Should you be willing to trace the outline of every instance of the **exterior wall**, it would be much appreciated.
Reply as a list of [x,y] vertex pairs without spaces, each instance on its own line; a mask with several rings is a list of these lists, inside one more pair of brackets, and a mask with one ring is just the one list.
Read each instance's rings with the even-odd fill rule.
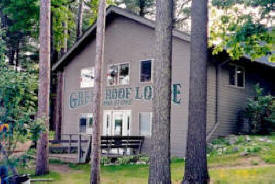
[[268,75],[272,73],[271,70],[266,71],[266,74],[264,74],[265,71],[260,67],[256,68],[250,65],[251,66],[240,64],[240,61],[237,61],[236,64],[243,67],[245,71],[245,87],[243,88],[228,85],[229,77],[229,73],[227,68],[228,64],[222,66],[219,71],[218,104],[218,120],[220,123],[216,131],[215,132],[213,137],[222,136],[227,136],[225,135],[236,133],[237,131],[240,112],[244,110],[247,104],[249,97],[253,97],[255,94],[255,86],[258,82],[262,88],[264,88],[266,93],[274,94],[274,84],[269,80],[272,79]]
[[216,66],[212,63],[209,62],[208,64],[207,71],[207,133],[214,127],[216,119],[216,82]]
[[[131,105],[108,106],[104,106],[102,110],[132,110],[131,119],[131,135],[139,135],[139,112],[152,112],[152,100],[135,100],[135,90],[137,86],[142,90],[145,86],[152,85],[152,83],[143,83],[139,82],[139,75],[140,61],[142,60],[153,59],[154,37],[154,29],[148,28],[126,18],[116,18],[106,29],[105,51],[103,83],[103,95],[105,95],[105,89],[122,88],[131,88],[132,92],[130,96],[133,100]],[[186,139],[188,111],[189,81],[189,43],[175,38],[174,40],[173,61],[173,75],[172,82],[181,85],[181,94],[177,97],[181,99],[181,104],[172,104],[171,146],[172,156],[184,156]],[[74,109],[69,107],[69,101],[71,93],[77,91],[88,90],[86,89],[80,89],[80,70],[85,67],[94,66],[95,50],[95,40],[92,40],[90,44],[70,62],[71,63],[64,68],[64,98],[62,130],[62,134],[67,133],[78,133],[79,129],[79,120],[81,113],[86,113],[91,112],[91,103]],[[107,66],[111,64],[121,63],[125,63],[130,62],[130,80],[129,85],[110,87],[107,86]],[[150,151],[150,138],[146,137],[143,149],[144,153]]]
[[[139,112],[152,112],[152,100],[136,99],[135,94],[136,87],[142,90],[147,86],[153,85],[150,83],[143,83],[139,82],[140,62],[142,60],[153,59],[154,37],[154,30],[126,18],[119,17],[114,19],[110,25],[108,25],[106,31],[104,68],[103,77],[103,101],[104,101],[106,89],[131,88],[130,100],[132,99],[131,104],[127,105],[121,105],[103,106],[103,111],[106,110],[131,110],[131,123],[130,127],[131,135],[139,135]],[[274,95],[274,83],[270,82],[271,76],[267,76],[261,73],[255,68],[244,66],[245,70],[245,88],[241,88],[233,87],[228,85],[228,75],[227,64],[223,65],[219,70],[218,79],[216,73],[216,66],[212,62],[208,62],[207,89],[207,129],[208,133],[214,126],[217,120],[220,124],[214,134],[214,137],[227,135],[235,132],[238,119],[239,111],[243,110],[247,102],[247,98],[254,95],[254,85],[258,82]],[[180,105],[173,103],[171,114],[172,121],[171,128],[171,156],[184,156],[187,135],[189,92],[189,83],[190,65],[189,61],[190,57],[190,44],[187,42],[174,37],[173,48],[172,84],[181,84],[180,93],[178,97],[181,101]],[[70,97],[73,92],[86,91],[90,93],[91,88],[80,89],[80,72],[82,68],[94,66],[95,50],[95,40],[92,40],[64,69],[64,86],[63,105],[62,134],[75,133],[79,133],[79,120],[82,113],[87,113],[91,112],[91,103],[74,108],[70,108]],[[129,85],[123,85],[112,87],[107,86],[107,71],[109,64],[130,63],[130,80]],[[143,152],[148,153],[150,150],[150,137],[146,137],[143,147]],[[218,108],[216,108],[216,103],[218,99]],[[90,102],[91,98],[88,94],[88,99]],[[218,81],[218,93],[216,90]]]

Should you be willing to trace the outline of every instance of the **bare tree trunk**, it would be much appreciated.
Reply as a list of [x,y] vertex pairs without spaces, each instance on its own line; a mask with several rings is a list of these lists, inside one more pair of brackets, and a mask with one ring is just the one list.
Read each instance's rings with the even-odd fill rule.
[[192,183],[204,184],[209,182],[209,177],[207,168],[206,147],[206,105],[207,83],[207,24],[208,20],[207,7],[207,0],[192,0],[191,15],[192,22],[191,33],[191,44],[190,73],[189,106],[189,116],[188,129],[187,146],[185,172],[183,184],[194,184]]
[[14,55],[15,57],[15,52],[14,48],[8,47],[8,54],[7,52],[8,61],[9,65],[14,65],[14,57],[15,59]]
[[17,72],[17,70],[19,66],[19,53],[20,49],[19,51],[20,43],[20,41],[18,40],[16,45],[16,49],[15,56],[16,54],[15,65],[15,69]]
[[156,29],[155,27],[156,35],[155,53],[154,70],[154,82],[153,87],[154,91],[153,104],[152,144],[152,149],[150,157],[150,165],[149,184],[167,184],[171,183],[170,162],[170,140],[171,110],[171,83],[172,77],[171,73],[172,67],[172,40],[173,18],[173,1],[161,0],[157,0],[156,5],[157,10],[156,19]]
[[50,0],[41,0],[40,7],[40,42],[39,65],[39,80],[38,103],[38,111],[37,118],[42,119],[45,123],[46,131],[42,133],[38,142],[37,147],[36,171],[36,175],[41,175],[49,173],[48,160],[48,138],[49,116],[49,102],[50,80]]
[[145,0],[139,0],[139,15],[143,17],[145,16]]
[[77,19],[77,27],[76,34],[77,40],[82,36],[82,32],[83,18],[83,4],[84,6],[83,0],[79,0],[78,14]]
[[93,106],[92,108],[94,120],[92,136],[92,147],[91,170],[91,174],[90,183],[93,184],[99,184],[100,182],[100,159],[101,153],[100,149],[101,143],[101,127],[100,123],[101,117],[100,119],[101,113],[101,94],[102,88],[101,90],[102,78],[102,69],[104,58],[104,51],[105,29],[105,23],[106,5],[106,1],[104,0],[100,0],[98,10],[97,28],[96,39],[96,46],[95,69],[95,84],[94,89]]
[[60,140],[61,138],[61,132],[62,114],[62,105],[63,87],[63,75],[62,71],[59,71],[57,74],[57,84],[56,99],[55,99],[56,101],[54,111],[55,109],[55,140]]

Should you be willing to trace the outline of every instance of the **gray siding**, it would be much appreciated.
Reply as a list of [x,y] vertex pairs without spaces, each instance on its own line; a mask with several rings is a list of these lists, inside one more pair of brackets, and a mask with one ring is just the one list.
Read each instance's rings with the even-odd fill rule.
[[[107,28],[106,33],[103,84],[103,89],[109,89],[123,87],[128,87],[134,89],[136,86],[141,88],[148,85],[152,85],[152,83],[139,83],[139,68],[141,60],[153,59],[154,37],[154,33],[153,29],[144,26],[125,18],[116,18]],[[187,127],[188,107],[189,85],[189,43],[175,38],[173,45],[173,74],[172,79],[173,83],[177,83],[181,84],[181,104],[172,104],[172,110],[171,150],[173,156],[183,156],[185,151],[185,147]],[[91,112],[91,104],[75,109],[71,109],[69,106],[69,100],[71,92],[80,90],[80,71],[82,68],[94,65],[95,48],[95,41],[93,40],[85,48],[82,52],[77,55],[64,69],[64,98],[62,130],[62,133],[77,133],[79,130],[79,122],[80,114]],[[121,86],[112,87],[108,87],[106,77],[108,65],[118,63],[124,63],[129,61],[130,65],[130,84]],[[103,107],[103,110],[132,110],[131,119],[131,135],[139,135],[139,112],[152,112],[152,101],[148,100],[134,100],[131,106]],[[150,139],[148,136],[143,147],[143,151],[148,153],[150,150]]]
[[[153,59],[154,47],[154,30],[129,19],[121,17],[116,17],[106,28],[105,53],[103,79],[103,89],[109,89],[123,87],[135,89],[136,86],[141,88],[148,85],[153,85],[149,83],[144,84],[139,82],[139,66],[141,60]],[[245,88],[237,88],[228,85],[228,72],[225,65],[219,70],[218,103],[218,109],[216,107],[217,96],[216,91],[216,66],[210,62],[208,63],[207,88],[207,131],[211,130],[215,124],[216,118],[216,111],[218,110],[217,118],[220,124],[213,137],[229,135],[235,132],[239,111],[244,109],[248,97],[254,94],[253,84],[260,82],[272,91],[274,90],[274,84],[271,82],[264,82],[269,80],[260,76],[256,72],[249,69],[245,66],[246,72]],[[181,85],[181,104],[173,104],[171,113],[172,117],[171,132],[171,156],[184,156],[186,143],[188,120],[189,87],[190,61],[190,44],[187,42],[174,37],[173,48],[173,53],[172,82]],[[72,92],[87,89],[80,89],[80,72],[82,68],[94,66],[95,50],[95,40],[93,39],[68,65],[64,67],[64,84],[62,129],[62,133],[79,133],[79,119],[82,113],[87,113],[91,112],[91,103],[81,107],[73,109],[69,107],[69,99]],[[114,106],[110,107],[104,106],[102,110],[131,110],[131,135],[139,135],[139,112],[152,112],[152,101],[148,100],[133,100],[133,104],[126,106]],[[130,84],[121,86],[107,87],[107,68],[109,64],[126,63],[130,63]],[[143,152],[148,153],[150,150],[150,137],[147,137],[143,147]],[[132,93],[130,98],[134,98]]]

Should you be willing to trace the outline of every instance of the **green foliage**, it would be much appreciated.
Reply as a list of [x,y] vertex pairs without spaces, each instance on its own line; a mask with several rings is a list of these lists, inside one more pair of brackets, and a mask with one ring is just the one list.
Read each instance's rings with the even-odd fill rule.
[[118,157],[116,160],[106,156],[101,157],[101,164],[104,165],[114,164],[119,165],[124,165],[140,163],[141,164],[149,164],[149,157],[144,155],[129,155],[131,156],[126,156]]
[[[140,156],[138,159],[139,161],[145,163],[145,164],[149,164],[149,162],[150,158],[147,156]],[[179,158],[176,159],[175,157],[172,161],[176,162],[180,160],[182,161],[182,159],[177,159]]]
[[[8,130],[0,132],[1,146],[5,147],[5,149],[9,155],[11,155],[19,142],[23,143],[28,140],[36,141],[41,133],[44,129],[43,120],[35,120],[35,116],[37,109],[37,72],[32,70],[18,72],[5,63],[3,59],[0,63],[0,124],[8,124]],[[19,161],[18,158],[8,159],[8,163],[13,165],[14,163]],[[0,53],[1,57],[5,53]]]
[[4,14],[8,16],[8,22],[11,22],[10,23],[7,28],[8,29],[7,31],[14,33],[18,33],[30,35],[30,34],[37,33],[38,29],[39,17],[39,1],[37,0],[1,0],[0,3],[0,8],[3,13]]
[[254,98],[249,98],[245,113],[248,117],[251,123],[252,133],[257,133],[266,134],[271,132],[275,122],[275,99],[273,96],[269,95],[263,95],[263,89],[261,89],[258,83],[255,87],[256,95]]
[[[1,26],[5,31],[5,35],[1,37],[5,41],[6,47],[6,51],[5,53],[8,58],[10,63],[14,63],[17,51],[18,53],[18,59],[15,61],[19,61],[22,63],[29,59],[29,56],[32,55],[32,57],[37,55],[37,48],[33,50],[33,46],[38,37],[39,19],[39,0],[0,0],[0,10]],[[26,55],[26,53],[27,52],[30,54]]]
[[106,165],[111,164],[111,158],[106,156],[102,156],[104,157],[101,157],[101,161],[100,161],[102,165]]
[[275,62],[274,55],[272,45],[272,39],[274,39],[274,32],[273,28],[269,29],[269,26],[271,26],[272,16],[272,9],[274,9],[272,0],[230,0],[226,1],[222,0],[213,0],[212,5],[218,9],[212,9],[212,16],[213,22],[210,31],[210,46],[214,47],[213,53],[216,54],[224,50],[224,48],[233,59],[238,59],[243,56],[248,55],[254,60],[260,58],[264,56],[268,56],[270,62]]
[[[64,33],[65,29],[70,30],[74,29],[75,25],[75,22],[73,12],[70,10],[69,5],[70,0],[52,0],[51,3],[52,22],[52,26],[54,38],[53,42],[56,50],[59,51],[63,48],[64,44],[64,38],[68,38],[70,36],[69,35]],[[63,25],[65,24],[68,26],[67,27]]]
[[151,13],[150,10],[151,7],[155,4],[155,0],[114,0],[115,4],[119,6],[120,5],[125,5],[127,9],[137,14],[139,14],[143,16],[146,14]]
[[131,162],[134,158],[134,156],[122,156],[124,157],[119,157],[117,160],[118,165],[126,165],[131,163]]

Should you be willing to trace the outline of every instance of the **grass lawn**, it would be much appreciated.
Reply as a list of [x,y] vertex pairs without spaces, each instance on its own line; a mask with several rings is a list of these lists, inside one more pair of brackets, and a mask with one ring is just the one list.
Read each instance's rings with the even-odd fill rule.
[[[220,184],[230,184],[234,183],[239,184],[246,184],[250,183],[257,184],[270,184],[275,183],[275,165],[253,166],[248,166],[244,168],[238,166],[230,168],[231,167],[215,168],[211,168],[210,164],[210,171],[211,183]],[[143,184],[147,183],[148,173],[148,166],[134,165],[126,165],[124,166],[103,166],[101,170],[103,184]],[[44,177],[49,178],[54,178],[55,181],[50,183],[57,184],[89,184],[89,173],[90,169],[89,165],[82,165],[71,168],[66,172],[58,172],[57,170]],[[180,183],[183,175],[184,169],[184,162],[173,162],[171,165],[172,173],[172,177],[173,183]]]
[[[251,184],[275,184],[275,144],[274,146],[275,138],[274,134],[271,136],[265,137],[268,141],[264,140],[259,136],[249,136],[250,141],[245,141],[243,136],[239,136],[237,141],[233,144],[227,144],[225,140],[219,140],[219,146],[225,143],[223,153],[219,153],[216,148],[208,153],[208,166],[211,179],[211,183],[218,184]],[[147,183],[148,173],[148,165],[115,165],[113,166],[102,166],[101,168],[102,184],[143,184]],[[51,170],[50,174],[39,178],[53,178],[55,182],[48,182],[54,184],[89,184],[89,179],[90,165],[86,164],[84,165],[51,163]],[[171,166],[172,178],[173,183],[179,183],[182,179],[184,171],[184,159],[173,158]],[[28,173],[33,172],[28,169]],[[244,150],[247,154],[243,155]],[[236,150],[236,145],[239,148]]]

